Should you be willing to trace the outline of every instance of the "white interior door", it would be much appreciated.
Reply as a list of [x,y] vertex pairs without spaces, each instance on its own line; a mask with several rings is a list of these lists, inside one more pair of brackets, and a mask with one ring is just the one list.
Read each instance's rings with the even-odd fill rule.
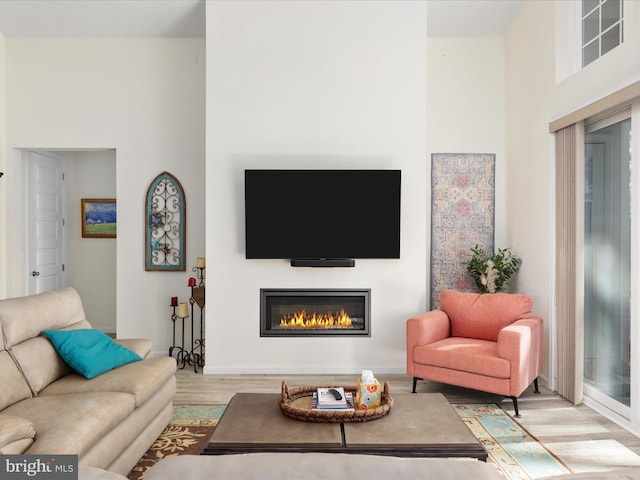
[[45,153],[29,152],[29,192],[28,196],[29,274],[29,295],[64,287],[66,283],[64,263],[65,222],[64,217],[65,204],[64,199],[64,163],[62,159]]

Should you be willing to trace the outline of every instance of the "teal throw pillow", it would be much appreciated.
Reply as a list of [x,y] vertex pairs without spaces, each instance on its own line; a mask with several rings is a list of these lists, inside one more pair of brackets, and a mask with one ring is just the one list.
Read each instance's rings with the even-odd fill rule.
[[99,330],[91,329],[78,329],[74,330],[46,330],[42,332],[51,342],[58,353],[69,366],[88,379],[92,378],[126,364],[142,360],[142,358],[134,352],[116,343],[107,335]]

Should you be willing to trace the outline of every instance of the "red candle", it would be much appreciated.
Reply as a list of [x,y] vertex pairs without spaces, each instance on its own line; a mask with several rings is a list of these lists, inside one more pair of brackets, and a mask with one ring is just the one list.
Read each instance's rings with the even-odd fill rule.
[[170,306],[174,307],[178,306],[178,297],[171,297],[171,302]]
[[190,277],[188,281],[188,286],[191,287],[196,286],[196,279],[194,277]]

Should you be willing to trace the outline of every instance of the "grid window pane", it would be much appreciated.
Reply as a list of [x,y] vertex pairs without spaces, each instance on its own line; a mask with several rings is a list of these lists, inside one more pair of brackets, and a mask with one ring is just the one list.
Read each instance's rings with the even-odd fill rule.
[[624,5],[623,0],[582,0],[582,63],[583,67],[587,65],[619,45],[623,42],[623,11]]
[[613,25],[619,21],[620,17],[621,0],[606,0],[602,5],[602,30],[604,31],[608,29]]
[[593,10],[599,4],[599,0],[583,0],[582,4],[583,8],[582,15],[583,17]]
[[588,43],[599,35],[600,31],[600,9],[597,9],[588,16],[583,20],[583,45]]
[[616,25],[616,26],[608,31],[602,35],[602,48],[601,55],[603,55],[620,44],[620,25]]
[[589,64],[598,58],[599,58],[599,42],[597,39],[596,41],[583,48],[583,67]]

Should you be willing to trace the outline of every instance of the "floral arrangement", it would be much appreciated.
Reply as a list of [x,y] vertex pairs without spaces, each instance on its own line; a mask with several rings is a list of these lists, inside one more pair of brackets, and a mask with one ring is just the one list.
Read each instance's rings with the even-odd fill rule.
[[519,257],[512,255],[510,248],[498,249],[497,253],[490,255],[476,245],[471,248],[472,256],[470,260],[462,262],[474,280],[480,293],[495,293],[500,291],[507,286],[510,279],[520,268],[522,261]]

